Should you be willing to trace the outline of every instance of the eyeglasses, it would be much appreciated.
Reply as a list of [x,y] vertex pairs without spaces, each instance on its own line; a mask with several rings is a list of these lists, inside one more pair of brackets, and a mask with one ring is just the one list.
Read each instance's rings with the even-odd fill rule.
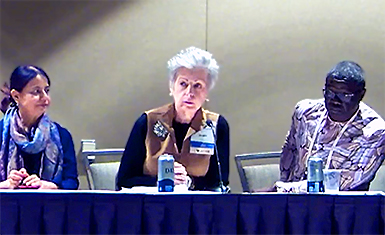
[[352,98],[357,94],[355,93],[351,93],[333,92],[332,90],[325,88],[323,90],[325,98],[331,99],[335,98],[336,95],[341,101],[346,102],[350,102]]

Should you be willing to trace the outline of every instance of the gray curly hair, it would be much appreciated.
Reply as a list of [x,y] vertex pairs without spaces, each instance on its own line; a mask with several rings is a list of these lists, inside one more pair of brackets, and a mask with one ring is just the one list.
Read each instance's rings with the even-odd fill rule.
[[179,68],[184,67],[188,69],[199,68],[203,68],[208,70],[208,77],[209,91],[214,87],[216,82],[218,79],[219,67],[216,61],[212,56],[212,54],[204,50],[194,47],[189,47],[183,50],[182,50],[168,61],[168,65],[169,87],[173,88],[175,82],[176,76],[175,78],[176,73]]

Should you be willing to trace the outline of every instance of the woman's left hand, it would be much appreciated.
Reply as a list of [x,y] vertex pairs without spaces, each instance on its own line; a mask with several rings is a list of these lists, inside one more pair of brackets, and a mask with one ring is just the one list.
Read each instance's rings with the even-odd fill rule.
[[174,181],[175,185],[183,184],[187,184],[187,172],[184,166],[181,164],[177,162],[174,162],[174,172],[175,176],[174,177]]
[[34,174],[35,175],[28,176],[28,177],[24,179],[23,184],[27,186],[35,187],[41,189],[58,189],[57,185],[54,183],[48,181],[42,180],[36,175]]

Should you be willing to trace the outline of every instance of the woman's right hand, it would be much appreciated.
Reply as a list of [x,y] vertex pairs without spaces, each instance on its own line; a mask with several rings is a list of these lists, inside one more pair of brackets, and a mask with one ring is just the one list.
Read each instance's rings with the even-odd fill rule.
[[19,170],[11,170],[9,175],[8,176],[7,180],[4,181],[0,183],[0,188],[5,189],[13,189],[19,186],[23,179],[29,176],[25,168],[23,168]]

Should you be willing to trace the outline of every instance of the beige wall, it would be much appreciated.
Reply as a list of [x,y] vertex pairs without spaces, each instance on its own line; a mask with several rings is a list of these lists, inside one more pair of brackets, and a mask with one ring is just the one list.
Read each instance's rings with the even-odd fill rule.
[[[385,27],[385,2],[377,0],[366,1],[298,0],[294,1],[220,0],[208,0],[208,21],[206,21],[206,0],[71,1],[5,1],[1,2],[1,73],[1,80],[6,81],[15,66],[22,63],[31,63],[39,65],[47,71],[52,81],[52,96],[53,104],[49,112],[52,118],[70,130],[74,138],[77,152],[81,138],[96,138],[98,147],[124,147],[133,123],[142,112],[170,101],[166,72],[166,61],[181,49],[191,45],[205,48],[207,38],[207,49],[214,54],[221,66],[220,79],[210,95],[209,108],[224,115],[231,125],[231,171],[230,180],[233,191],[239,192],[241,188],[233,157],[238,153],[275,150],[280,149],[290,124],[291,113],[296,102],[304,98],[320,98],[325,74],[338,61],[347,59],[356,61],[366,69],[368,93],[364,100],[378,111],[381,115],[385,115],[384,97]],[[206,22],[209,27],[206,39]]]

